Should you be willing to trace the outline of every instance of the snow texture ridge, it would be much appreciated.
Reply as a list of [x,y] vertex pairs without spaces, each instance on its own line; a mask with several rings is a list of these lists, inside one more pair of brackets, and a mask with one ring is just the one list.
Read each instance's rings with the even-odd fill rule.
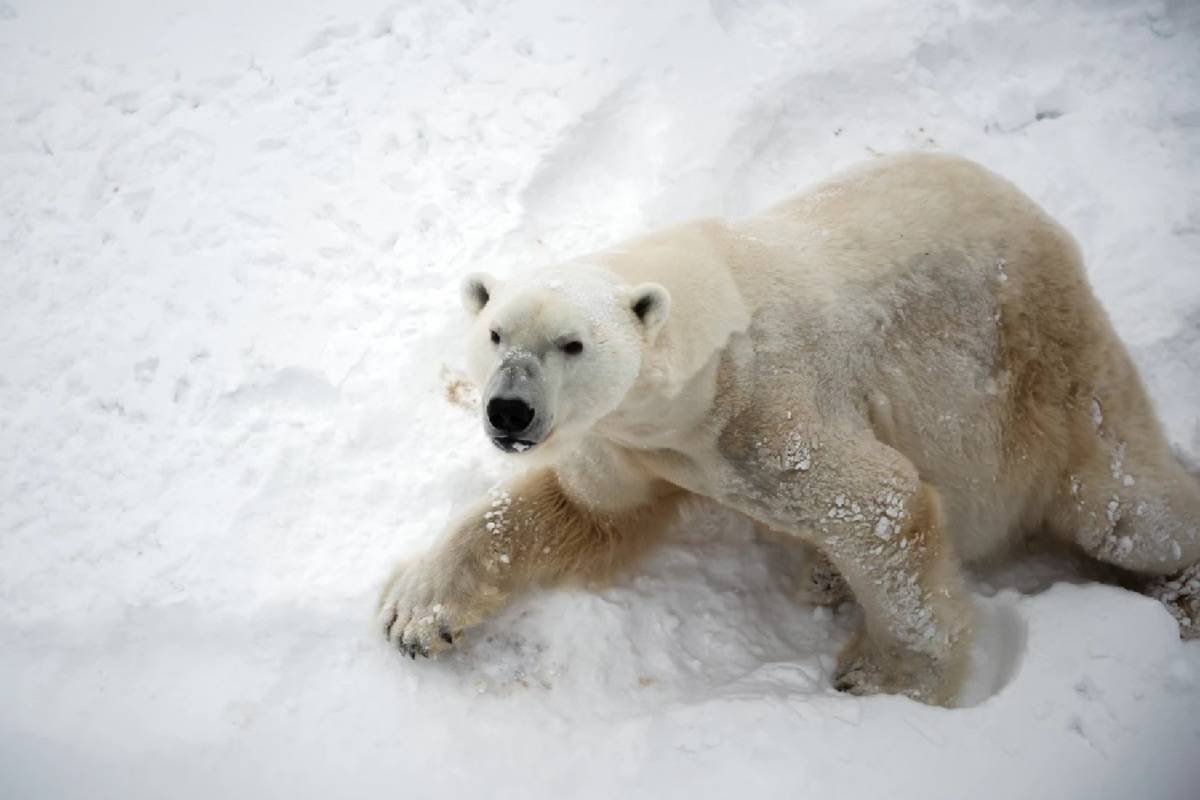
[[[832,691],[830,672],[856,612],[798,603],[801,554],[706,505],[691,509],[668,546],[613,588],[538,593],[510,609],[454,652],[429,663],[403,661],[373,628],[375,596],[396,558],[422,552],[455,512],[503,474],[470,411],[470,390],[455,379],[461,346],[457,283],[466,273],[562,259],[689,216],[746,214],[873,153],[914,148],[955,152],[981,161],[1018,184],[1079,237],[1096,291],[1137,361],[1182,460],[1200,466],[1200,6],[1187,0],[882,2],[492,0],[211,3],[0,0],[0,727],[0,796],[73,798],[324,796],[655,797],[1195,797],[1200,778],[1200,642],[1181,642],[1173,616],[1153,599],[1083,580],[1069,564],[1044,556],[976,576],[981,621],[968,707],[946,711],[895,697],[852,698]],[[805,471],[820,452],[801,440],[787,443],[788,464]]]

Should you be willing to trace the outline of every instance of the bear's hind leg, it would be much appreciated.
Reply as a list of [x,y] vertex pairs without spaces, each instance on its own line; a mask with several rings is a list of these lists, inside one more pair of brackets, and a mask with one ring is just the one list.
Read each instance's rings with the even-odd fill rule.
[[1058,487],[1049,519],[1050,527],[1060,536],[1076,542],[1088,555],[1143,577],[1142,591],[1161,599],[1180,623],[1183,638],[1200,637],[1200,484],[1175,460],[1162,440],[1128,442],[1108,430],[1098,434],[1082,462],[1074,465]]

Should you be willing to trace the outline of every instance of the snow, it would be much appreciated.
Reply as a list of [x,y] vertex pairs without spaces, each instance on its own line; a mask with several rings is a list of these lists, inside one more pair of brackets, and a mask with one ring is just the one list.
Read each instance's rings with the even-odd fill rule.
[[1078,235],[1095,287],[1139,365],[1182,459],[1200,464],[1200,279],[1200,6],[1185,2],[965,0],[955,3],[736,0],[441,2],[206,2],[0,0],[0,687],[0,797],[508,796],[513,797],[1120,797],[1193,798],[1200,779],[1200,642],[1180,643],[1173,618],[1157,601],[1083,580],[1071,565],[1042,558],[975,576],[982,622],[967,707],[948,711],[894,697],[850,698],[831,690],[831,668],[856,614],[795,603],[796,553],[716,508],[693,508],[669,545],[615,587],[531,595],[437,662],[401,660],[374,628],[374,598],[395,559],[425,550],[451,516],[505,474],[458,381],[462,323],[456,285],[467,272],[552,262],[691,215],[747,213],[875,152],[916,148],[961,152],[1005,173]]

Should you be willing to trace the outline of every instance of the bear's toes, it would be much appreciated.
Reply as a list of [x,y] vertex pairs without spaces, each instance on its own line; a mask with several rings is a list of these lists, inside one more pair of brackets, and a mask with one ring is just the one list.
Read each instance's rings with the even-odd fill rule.
[[841,655],[833,681],[834,688],[838,691],[854,695],[872,695],[887,691],[887,684],[881,664],[871,656],[865,641],[861,637],[859,641],[849,644]]
[[440,605],[414,610],[409,621],[397,639],[396,643],[401,652],[414,658],[418,655],[428,658],[443,650],[448,649],[453,643],[455,638],[454,627],[447,609]]
[[1200,561],[1174,576],[1154,578],[1145,587],[1146,594],[1162,602],[1179,624],[1181,638],[1186,640],[1200,638]]
[[439,571],[422,562],[403,563],[396,568],[380,603],[378,620],[388,640],[404,654],[414,659],[419,655],[427,658],[451,646],[462,627],[460,623],[464,617],[459,611],[459,605],[449,587],[441,586],[435,578]]

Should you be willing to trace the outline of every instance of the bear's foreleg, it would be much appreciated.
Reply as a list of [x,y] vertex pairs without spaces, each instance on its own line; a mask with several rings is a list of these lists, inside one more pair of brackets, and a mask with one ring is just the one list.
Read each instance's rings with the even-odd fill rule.
[[792,420],[797,427],[785,437],[752,421],[751,426],[729,429],[725,452],[737,472],[721,499],[777,531],[789,532],[820,550],[845,581],[864,612],[864,629],[842,653],[834,684],[854,694],[901,693],[928,703],[952,704],[967,669],[970,645],[971,604],[940,514],[937,491],[920,481],[916,468],[898,452],[862,433],[832,430]]
[[835,680],[835,687],[855,694],[900,693],[931,704],[948,705],[954,702],[969,664],[971,604],[939,516],[936,492],[922,483],[911,495],[888,501],[862,524],[842,524],[821,542],[826,555],[844,576],[864,612],[864,627],[842,652]]
[[628,509],[594,511],[567,491],[552,469],[533,471],[493,491],[458,520],[434,552],[396,567],[380,599],[379,621],[390,641],[410,656],[428,656],[450,646],[467,629],[480,623],[525,589],[573,580],[598,582],[634,560],[658,540],[674,516],[682,494],[662,488],[646,494],[652,500]]

